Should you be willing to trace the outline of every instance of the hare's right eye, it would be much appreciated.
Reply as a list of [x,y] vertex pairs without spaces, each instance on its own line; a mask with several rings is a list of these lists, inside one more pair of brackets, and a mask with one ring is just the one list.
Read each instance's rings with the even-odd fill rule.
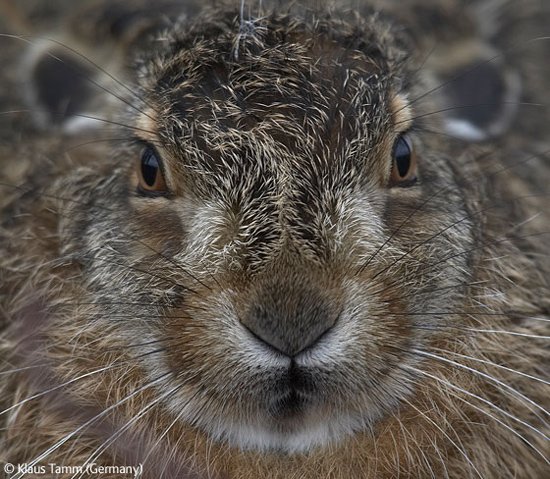
[[167,193],[167,188],[161,166],[161,161],[157,152],[152,146],[146,146],[142,152],[140,161],[138,165],[138,178],[139,180],[138,189],[141,193],[150,194],[163,194]]

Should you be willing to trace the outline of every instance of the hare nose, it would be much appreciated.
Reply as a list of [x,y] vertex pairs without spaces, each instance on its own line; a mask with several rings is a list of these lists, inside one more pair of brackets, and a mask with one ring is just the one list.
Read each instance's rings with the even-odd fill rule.
[[335,323],[338,316],[329,299],[313,288],[292,284],[273,283],[261,289],[252,302],[246,315],[242,318],[242,322],[247,329],[260,340],[284,354],[293,357],[305,349],[315,344]]

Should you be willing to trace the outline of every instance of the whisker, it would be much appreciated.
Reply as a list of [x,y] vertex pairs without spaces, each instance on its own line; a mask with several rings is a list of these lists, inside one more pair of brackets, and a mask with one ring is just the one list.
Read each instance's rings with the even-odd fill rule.
[[[432,45],[420,63],[410,75],[411,81],[414,81],[422,71],[424,67],[428,61],[434,53],[439,45],[435,39]],[[404,85],[400,90],[400,94],[405,91]]]
[[[455,394],[450,391],[448,391],[449,394],[469,406],[480,412],[486,416],[497,422],[506,429],[519,438],[539,455],[548,465],[550,462],[543,453],[524,437],[515,430],[505,423],[493,415],[481,408],[467,401],[456,394]],[[418,374],[430,377],[436,380],[440,380],[438,378],[418,369],[414,368]]]
[[[181,271],[203,286],[211,291],[212,289],[190,272],[182,265],[166,255],[160,252],[142,240],[127,233],[120,231],[119,234],[122,234],[125,238],[136,242],[147,248],[154,253],[175,265]],[[86,202],[77,200],[73,198],[64,197],[57,195],[50,194],[43,192],[38,193],[44,197],[72,203],[79,205],[89,206]],[[36,189],[26,189],[22,186],[0,182],[0,186],[7,187],[21,191],[23,194],[34,193]],[[117,210],[100,205],[94,204],[94,207],[109,212],[114,212]],[[68,215],[64,215],[59,211],[55,213],[62,217],[69,218],[71,217]],[[207,274],[217,283],[217,279],[210,273]],[[172,283],[178,286],[184,287],[182,284]],[[194,292],[191,288],[187,288],[189,291]]]
[[112,142],[123,143],[125,142],[130,143],[134,140],[127,138],[100,138],[77,144],[64,150],[64,153],[69,153],[77,149],[94,144],[101,143],[105,143]]
[[456,356],[462,357],[469,360],[482,363],[501,369],[505,370],[542,383],[550,386],[550,381],[547,381],[541,378],[530,375],[524,372],[513,369],[506,366],[483,359],[465,355],[457,352],[451,351],[446,350],[438,348],[433,348],[444,353],[452,354]]
[[509,390],[522,399],[543,412],[547,415],[550,415],[550,412],[540,405],[511,386],[488,374],[471,367],[429,352],[417,349],[412,349],[413,352],[422,356],[427,357],[453,365],[481,376]]
[[[136,343],[126,344],[116,347],[106,348],[101,351],[103,352],[112,352],[120,350],[126,350],[135,348],[139,348],[156,344],[163,343],[167,342],[172,340],[172,338],[160,338],[162,339],[153,340],[145,342],[140,343]],[[162,347],[161,351],[159,348],[158,352],[164,351],[167,349]]]
[[472,143],[468,140],[463,138],[452,134],[448,132],[435,130],[430,128],[428,128],[421,126],[416,125],[411,128],[411,131],[417,131],[425,133],[438,135],[443,137],[462,142],[470,144]]
[[473,333],[490,334],[490,333],[497,334],[510,335],[520,337],[535,339],[550,339],[549,336],[524,333],[520,333],[515,331],[499,330],[478,329],[466,327],[456,326],[451,325],[447,324],[441,326],[433,325],[435,326],[430,326],[415,324],[415,328],[420,330],[433,331],[444,331],[442,332],[456,331]]
[[118,262],[111,259],[92,258],[93,260],[105,264],[113,264],[124,268],[133,271],[145,274],[150,277],[155,278],[172,285],[180,287],[194,294],[199,294],[191,288],[181,284],[170,278],[157,274],[145,269]]
[[548,464],[550,464],[550,462],[546,456],[536,447],[529,441],[507,424],[481,408],[467,401],[456,394],[450,392],[448,393],[465,404],[473,408],[497,422],[515,435],[532,449]]
[[[9,370],[0,371],[0,377],[1,375],[14,374],[23,371],[43,367],[43,365],[36,365],[32,366],[28,366]],[[0,411],[0,415],[4,414]]]
[[500,330],[486,329],[464,328],[464,330],[469,331],[481,333],[503,334],[508,335],[523,337],[529,338],[546,339],[550,339],[550,336],[522,333],[511,331]]
[[441,426],[440,426],[427,415],[415,406],[409,401],[403,397],[402,401],[410,407],[416,411],[425,419],[443,434],[444,436],[455,448],[464,458],[471,467],[476,473],[480,479],[484,479],[480,472],[475,466],[470,458],[464,449],[464,446],[460,447],[443,429]]
[[[145,132],[151,135],[156,135],[156,133],[152,131],[133,125],[132,126],[116,121],[84,114],[79,114],[75,113],[71,116],[87,119],[94,121],[102,122],[108,124],[121,127],[129,130]],[[0,112],[1,115],[16,114],[25,113],[29,114],[39,111],[35,109],[18,109],[16,110],[7,110]],[[53,116],[64,116],[64,113],[52,113]]]
[[164,349],[160,349],[158,350],[152,351],[145,353],[130,360],[118,361],[114,364],[94,370],[67,381],[61,384],[57,385],[28,397],[7,408],[0,412],[0,416],[35,399],[42,397],[53,392],[61,389],[82,379],[107,371],[124,366],[131,362],[144,357],[164,351]]
[[[426,273],[435,267],[446,263],[451,260],[460,256],[466,254],[485,248],[488,246],[494,246],[503,243],[512,241],[517,238],[506,237],[497,240],[489,241],[485,241],[480,245],[457,252],[433,263],[428,263],[422,266],[422,268],[411,273],[415,277],[420,274]],[[399,284],[401,284],[404,278],[402,277],[390,283],[383,289],[374,293],[378,294],[382,294]],[[525,235],[519,238],[522,239],[546,235],[550,234],[550,232],[539,232],[536,233]],[[405,253],[394,263],[390,264],[389,269],[402,259],[407,254]],[[417,247],[424,245],[421,242]],[[371,279],[375,279],[376,275]],[[415,249],[413,248],[410,252],[411,252]],[[381,270],[384,272],[387,270]]]
[[[62,304],[69,306],[96,306],[94,305],[101,306],[118,306],[116,305],[125,306],[152,306],[152,303],[148,302],[136,302],[114,301],[92,301],[88,302],[78,302],[74,303],[70,302],[65,302]],[[154,305],[159,306],[168,306],[172,304],[168,302],[166,303],[154,303]]]
[[[172,423],[168,425],[163,433],[155,442],[150,448],[150,449],[146,456],[143,458],[142,463],[146,464],[148,459],[153,453],[157,447],[161,444],[162,440],[166,437],[175,425],[180,421],[181,421],[184,413],[184,409],[182,407],[181,410],[176,416]],[[167,461],[163,461],[164,465],[163,469],[160,473],[159,477],[163,477],[164,470],[165,470],[168,464],[168,460],[170,460],[172,455],[175,454],[175,449],[173,449]],[[196,398],[199,393],[198,389],[187,401],[187,405]],[[181,440],[181,436],[177,441]]]
[[[378,271],[370,280],[373,280],[383,273],[387,271],[392,267],[399,263],[399,262],[422,246],[424,246],[447,231],[459,225],[463,222],[475,216],[493,209],[500,207],[502,205],[492,205],[475,211],[465,216],[441,229],[436,233],[416,245],[412,248],[408,250],[387,266]],[[510,202],[514,202],[529,198],[545,196],[549,196],[549,193],[539,194],[527,195],[515,197],[509,200]]]
[[398,122],[396,122],[396,126],[400,124],[405,123],[438,114],[456,110],[467,109],[483,106],[513,105],[540,107],[547,108],[548,105],[539,103],[525,102],[494,102],[492,103],[480,103],[465,105],[461,105],[450,107],[448,107],[430,112],[424,113],[413,117],[409,119]]
[[[424,207],[432,200],[441,194],[450,189],[450,186],[441,188],[431,195],[418,206],[413,209],[407,216],[378,248],[371,255],[366,262],[366,263],[359,268],[356,274],[361,274],[372,261],[382,250],[397,234],[409,221],[414,215],[423,210]],[[511,169],[521,166],[537,157],[536,153],[512,165],[505,166],[488,176],[487,179],[490,180],[496,176]],[[550,149],[541,153],[544,154],[550,154]]]
[[[157,314],[147,314],[117,313],[113,313],[101,311],[94,312],[87,313],[83,316],[90,318],[97,317],[102,317],[108,316],[108,318],[123,319],[156,319],[160,318],[167,319],[190,319],[188,314],[179,315]],[[209,311],[207,307],[192,303],[186,305],[188,311],[200,311],[205,312]],[[144,306],[156,307],[161,306],[172,307],[175,305],[167,304],[163,305],[154,303],[146,303]]]
[[86,471],[85,469],[87,465],[93,463],[101,454],[104,451],[109,447],[125,432],[134,424],[138,421],[149,411],[160,402],[175,393],[184,386],[180,384],[172,388],[151,401],[105,441],[97,447],[83,464],[83,470],[77,477],[75,472],[71,479],[82,478]]
[[447,316],[445,315],[454,316],[487,316],[502,317],[506,318],[512,316],[518,317],[519,315],[523,319],[532,319],[546,322],[550,322],[550,319],[534,317],[530,317],[531,312],[509,311],[500,312],[470,311],[466,310],[456,311],[445,311],[410,312],[405,312],[401,313],[397,312],[392,312],[392,315],[399,316]]
[[[165,373],[141,387],[135,390],[124,398],[118,401],[90,419],[68,434],[51,446],[32,461],[28,463],[28,467],[32,469],[34,466],[54,452],[62,446],[73,437],[97,420],[102,418],[121,405],[134,397],[140,393],[164,381],[172,373]],[[24,471],[18,472],[13,476],[13,479],[21,479],[25,473]]]
[[[431,378],[448,387],[480,401],[509,418],[531,430],[542,437],[546,440],[550,440],[548,436],[530,424],[517,417],[505,410],[488,400],[476,394],[466,390],[450,382],[431,374],[408,365],[403,365],[402,367],[410,369],[411,371],[419,373]],[[549,465],[550,461],[547,461]]]

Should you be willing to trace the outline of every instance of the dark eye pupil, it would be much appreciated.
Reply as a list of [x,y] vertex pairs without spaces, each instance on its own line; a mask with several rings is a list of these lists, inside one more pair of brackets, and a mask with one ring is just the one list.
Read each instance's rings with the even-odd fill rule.
[[411,148],[409,144],[405,138],[402,137],[398,139],[395,147],[394,156],[395,163],[398,171],[399,176],[403,178],[407,176],[411,165]]
[[142,177],[145,182],[149,187],[153,187],[155,184],[159,170],[159,162],[155,152],[152,148],[148,147],[144,151],[142,155],[141,164]]

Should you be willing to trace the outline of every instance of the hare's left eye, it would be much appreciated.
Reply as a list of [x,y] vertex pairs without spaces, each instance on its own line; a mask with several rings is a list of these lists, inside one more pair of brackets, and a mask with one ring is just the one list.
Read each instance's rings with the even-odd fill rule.
[[137,166],[138,179],[139,179],[138,189],[141,193],[158,195],[159,194],[167,194],[167,187],[161,167],[161,160],[158,153],[153,147],[148,145],[143,149],[139,163]]
[[404,134],[399,136],[394,145],[392,155],[392,162],[393,160],[390,182],[390,187],[397,186],[404,187],[411,186],[416,182],[417,170],[417,162],[412,142],[406,134]]

